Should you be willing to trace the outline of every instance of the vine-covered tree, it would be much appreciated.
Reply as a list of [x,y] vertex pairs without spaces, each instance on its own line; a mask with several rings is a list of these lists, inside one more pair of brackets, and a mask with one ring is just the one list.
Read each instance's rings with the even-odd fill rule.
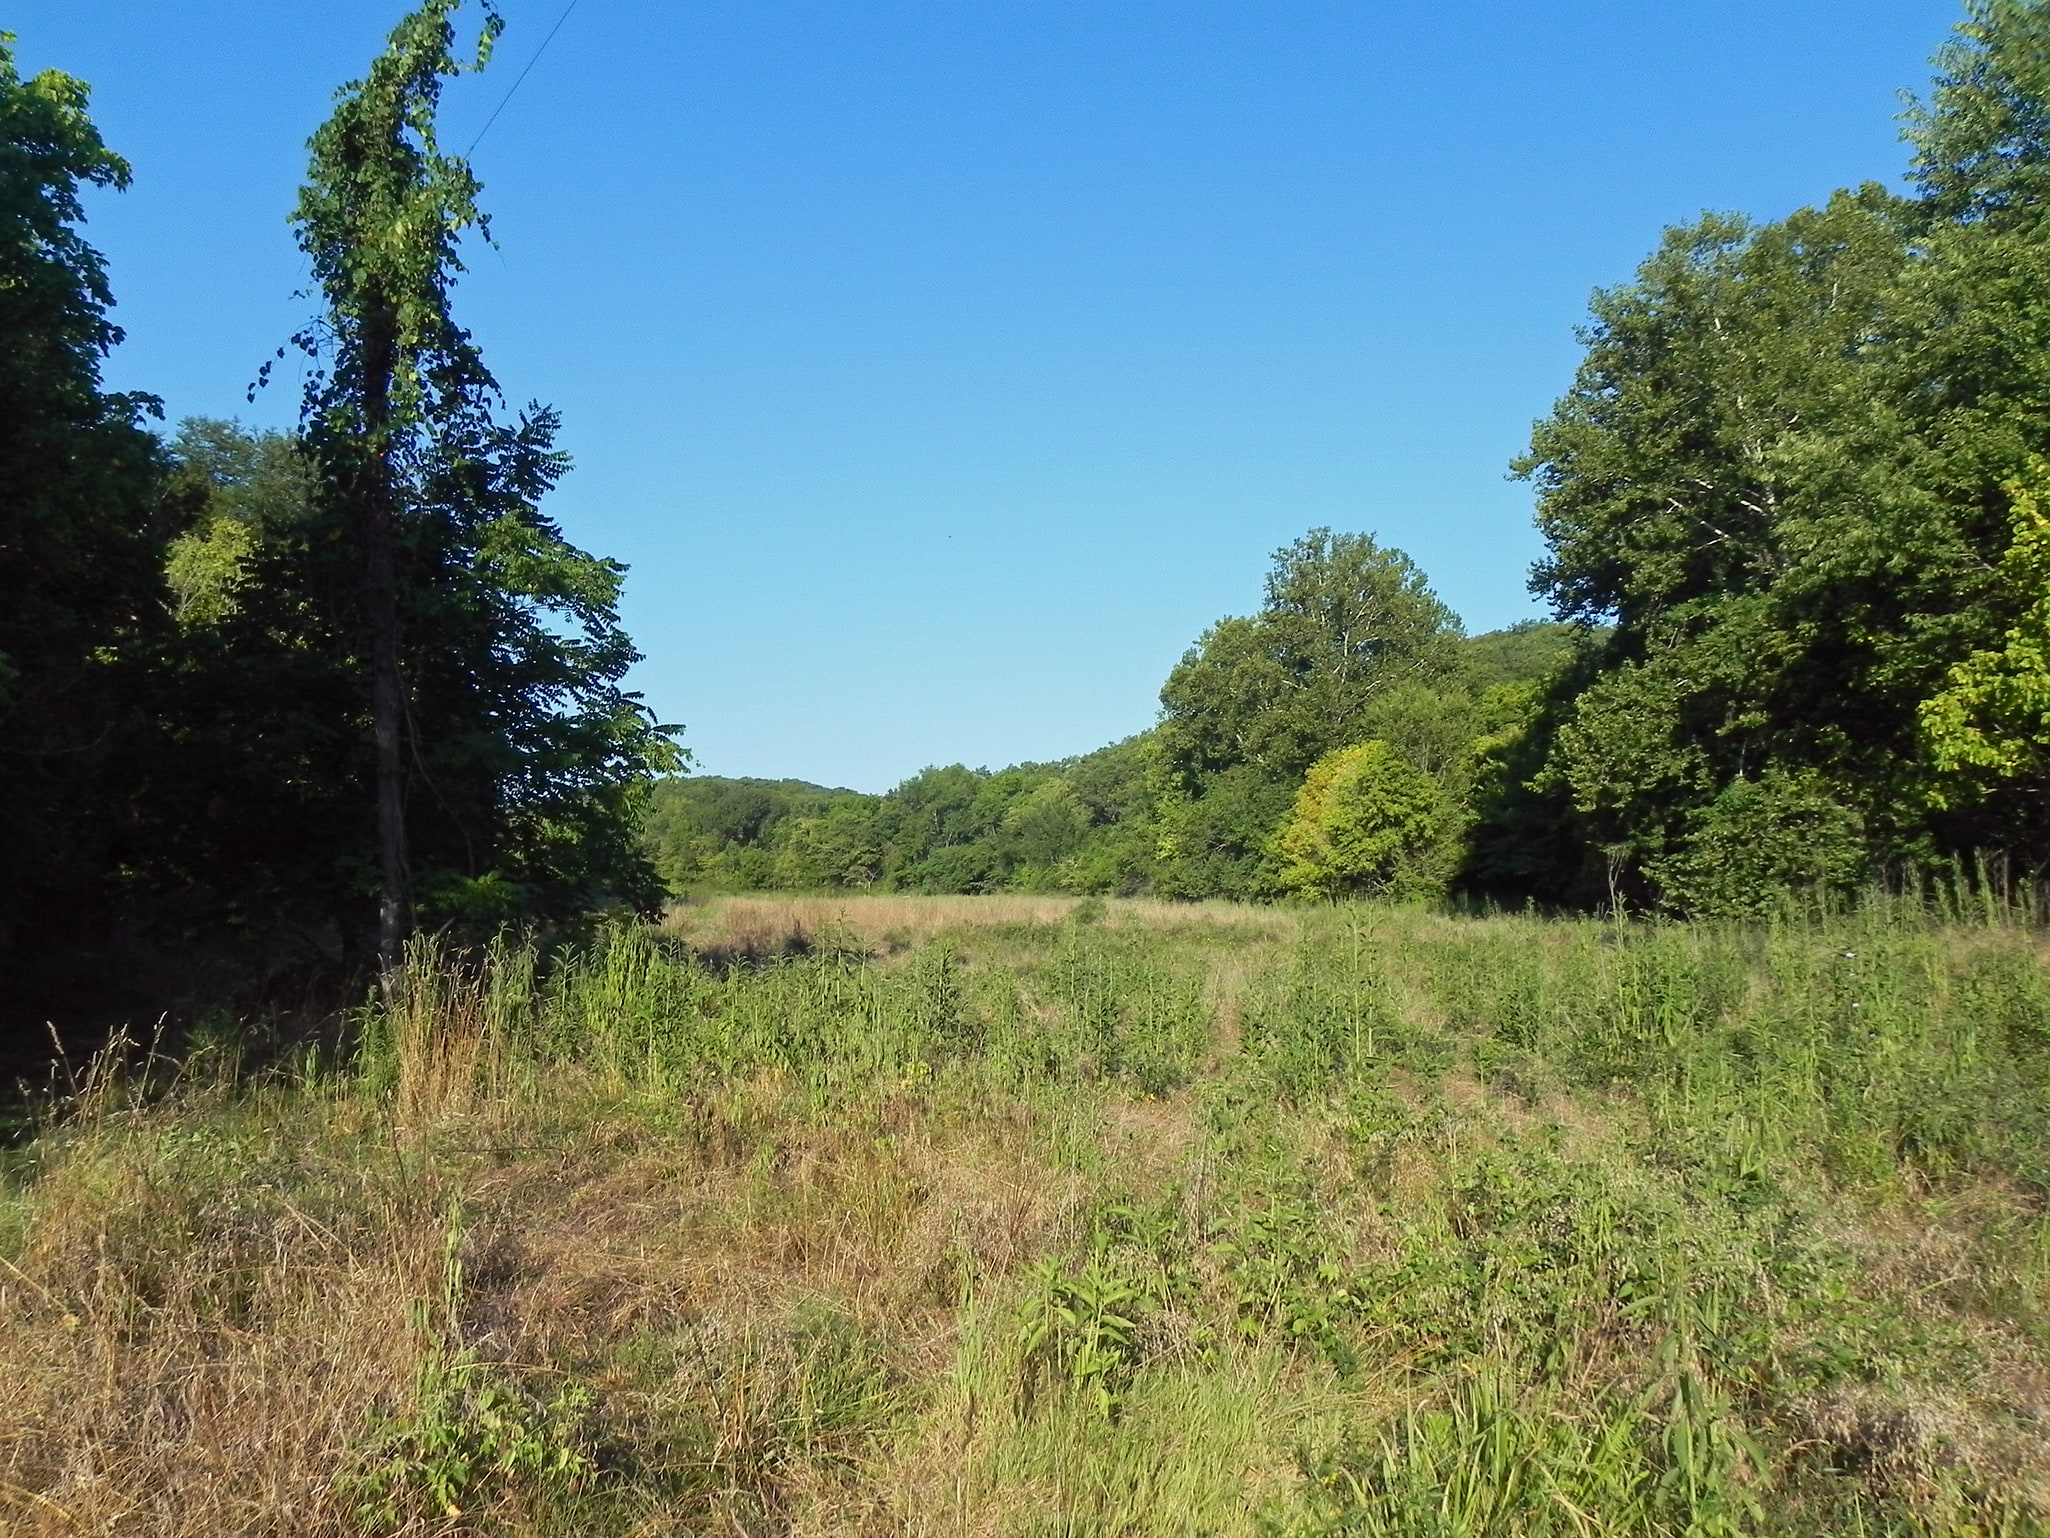
[[334,113],[313,137],[310,171],[293,219],[326,309],[300,340],[318,364],[308,379],[301,428],[325,531],[309,545],[310,559],[354,564],[354,584],[315,583],[343,597],[335,617],[362,690],[357,721],[370,740],[361,778],[373,816],[379,957],[389,968],[411,914],[490,920],[560,911],[607,898],[650,903],[659,891],[635,837],[634,821],[651,772],[677,763],[674,746],[620,681],[637,655],[616,620],[623,568],[574,548],[538,504],[568,468],[553,446],[557,415],[538,405],[501,420],[499,391],[472,338],[452,317],[451,292],[466,231],[489,235],[471,168],[438,148],[435,118],[444,81],[484,64],[503,24],[487,3],[473,66],[457,60],[453,16],[462,0],[429,0],[401,21],[366,78],[341,90]]

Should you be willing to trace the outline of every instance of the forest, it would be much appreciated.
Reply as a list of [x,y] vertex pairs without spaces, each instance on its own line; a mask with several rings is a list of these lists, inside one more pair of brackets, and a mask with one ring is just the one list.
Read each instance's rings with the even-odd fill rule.
[[23,71],[0,33],[0,1182],[0,1526],[20,1534],[739,1535],[1314,1538],[2009,1538],[2050,1532],[2050,420],[2050,0],[1973,0],[1906,115],[1908,180],[1834,191],[1771,223],[1715,213],[1667,230],[1630,281],[1595,292],[1577,373],[1512,468],[1534,495],[1547,619],[1471,636],[1414,561],[1367,530],[1315,527],[1274,553],[1257,613],[1218,617],[1171,668],[1145,731],[1061,762],[929,767],[886,793],[694,774],[681,734],[632,690],[622,564],[574,545],[545,505],[570,468],[550,406],[507,403],[455,301],[489,221],[479,178],[437,135],[447,84],[489,66],[505,23],[488,1],[419,0],[313,135],[291,226],[310,275],[307,321],[274,355],[306,380],[291,430],[166,416],[154,396],[106,388],[119,277],[86,236],[90,203],[131,183],[76,77]]

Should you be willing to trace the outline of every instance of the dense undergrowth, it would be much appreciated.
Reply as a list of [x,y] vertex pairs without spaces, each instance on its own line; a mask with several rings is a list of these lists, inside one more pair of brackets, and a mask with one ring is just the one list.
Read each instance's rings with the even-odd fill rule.
[[516,949],[463,959],[416,951],[392,1009],[368,1017],[357,1058],[256,1075],[203,1051],[171,1086],[92,1076],[10,1160],[0,1202],[0,1513],[21,1533],[1479,1534],[2025,1534],[2050,1522],[2049,976],[2031,924],[2008,912],[1938,919],[1903,903],[1749,928],[1447,917],[1412,909],[1257,910],[1051,903],[869,904],[799,933],[756,904],[746,933],[624,931],[546,968]]

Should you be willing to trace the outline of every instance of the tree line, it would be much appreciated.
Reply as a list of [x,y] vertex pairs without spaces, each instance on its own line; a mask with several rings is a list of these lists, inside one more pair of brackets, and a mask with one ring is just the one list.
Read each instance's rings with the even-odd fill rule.
[[[838,889],[954,893],[1013,891],[1243,899],[1373,892],[1444,894],[1462,855],[1477,774],[1503,731],[1527,715],[1541,686],[1578,642],[1574,627],[1537,621],[1465,638],[1407,559],[1364,536],[1317,530],[1277,556],[1277,578],[1300,582],[1313,571],[1327,590],[1353,599],[1336,612],[1264,614],[1215,626],[1176,670],[1164,694],[1175,701],[1155,729],[1075,759],[991,770],[955,765],[927,768],[881,796],[788,781],[675,776],[656,784],[646,826],[647,849],[671,891]],[[1364,623],[1388,588],[1406,585],[1425,602],[1428,658],[1382,657],[1342,679],[1317,668],[1303,688],[1286,684],[1288,658],[1345,656],[1343,625]],[[1205,701],[1231,701],[1232,716],[1207,709]],[[1363,796],[1376,809],[1362,822]]]
[[[1974,0],[1905,121],[1912,173],[1902,192],[1869,183],[1770,223],[1717,213],[1669,230],[1631,282],[1596,293],[1577,377],[1514,468],[1534,486],[1545,553],[1532,578],[1561,626],[1468,640],[1410,560],[1366,536],[1316,531],[1277,554],[1260,613],[1218,621],[1166,679],[1156,726],[1137,739],[1062,765],[928,770],[882,798],[802,798],[765,786],[663,786],[651,833],[670,878],[983,890],[1006,886],[1232,897],[1392,892],[1733,915],[1761,912],[1791,889],[1836,896],[1968,870],[2005,883],[2039,880],[2050,861],[2050,11],[2041,0]],[[1529,646],[1532,666],[1489,676],[1475,648]],[[720,820],[744,803],[766,808],[754,822]]]
[[141,936],[158,949],[227,944],[280,961],[390,966],[408,929],[557,923],[607,905],[652,906],[662,890],[639,844],[640,814],[652,775],[681,766],[672,736],[621,683],[636,654],[617,619],[623,568],[572,546],[540,504],[567,469],[550,408],[510,409],[451,305],[464,237],[489,232],[469,165],[439,148],[434,128],[443,84],[484,64],[503,25],[487,3],[474,48],[457,49],[456,0],[427,0],[401,21],[363,79],[344,86],[310,146],[308,174],[290,223],[310,266],[318,309],[287,345],[305,359],[298,427],[278,434],[202,419],[165,430],[156,398],[104,388],[102,364],[120,338],[108,265],[82,234],[87,189],[123,189],[132,173],[92,124],[86,85],[56,70],[24,78],[0,36],[0,544],[8,597],[0,607],[0,962],[16,982],[101,964],[109,945]]

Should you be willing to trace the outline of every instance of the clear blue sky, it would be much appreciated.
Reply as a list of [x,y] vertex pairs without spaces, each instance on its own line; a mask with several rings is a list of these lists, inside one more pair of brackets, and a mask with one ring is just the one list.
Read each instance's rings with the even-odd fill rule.
[[[502,252],[478,249],[457,301],[509,395],[558,405],[578,468],[552,504],[574,540],[632,565],[625,616],[646,657],[636,682],[713,773],[787,775],[877,790],[930,762],[1001,763],[1079,753],[1149,725],[1165,671],[1209,622],[1256,607],[1269,551],[1315,524],[1367,531],[1410,552],[1476,632],[1532,615],[1530,496],[1503,469],[1570,378],[1589,289],[1625,279],[1664,226],[1713,207],[1770,216],[1905,166],[1893,116],[1959,13],[1953,0],[1491,0],[1466,5],[1278,0],[583,0],[475,154]],[[14,0],[7,13],[24,69],[58,66],[90,81],[104,134],[136,167],[134,190],[93,201],[91,235],[110,257],[126,342],[110,381],[162,394],[170,411],[287,425],[297,405],[293,378],[247,407],[243,385],[308,311],[285,216],[332,87],[364,70],[403,0]],[[445,139],[463,148],[562,12],[563,0],[502,0],[511,27],[492,72],[451,89]]]

